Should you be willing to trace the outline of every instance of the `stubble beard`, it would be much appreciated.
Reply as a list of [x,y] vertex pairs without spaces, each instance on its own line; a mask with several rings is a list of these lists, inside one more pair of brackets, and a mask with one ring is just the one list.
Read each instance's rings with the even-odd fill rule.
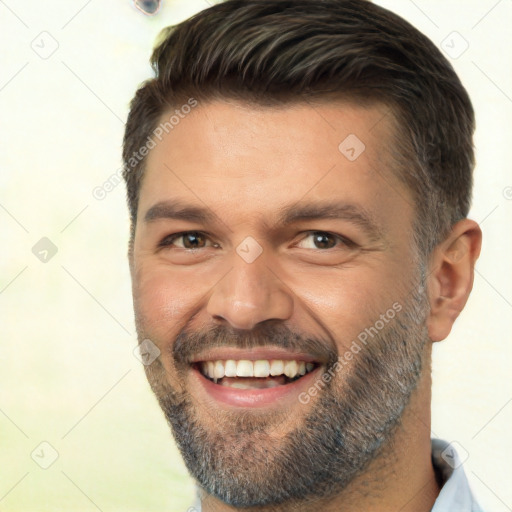
[[[329,361],[327,368],[334,376],[328,383],[322,382],[322,388],[310,404],[296,406],[303,420],[297,427],[283,435],[277,435],[277,430],[284,417],[279,410],[258,414],[248,411],[204,410],[182,385],[179,390],[170,386],[160,359],[145,368],[147,377],[169,424],[188,471],[206,493],[234,507],[255,507],[261,511],[309,510],[306,506],[342,493],[391,442],[402,415],[421,376],[425,346],[428,340],[425,322],[428,306],[422,277],[420,288],[416,287],[400,313],[364,346],[347,369],[334,370],[339,356],[326,340],[298,336],[282,326],[266,326],[261,332],[235,335],[218,326],[203,332],[190,333],[182,331],[176,339],[170,353],[180,376],[189,371],[184,361],[195,349],[222,345],[228,338],[233,345],[244,347],[263,346],[271,340],[283,348],[323,347]],[[310,407],[307,414],[300,412],[300,407]],[[139,339],[145,337],[141,331],[138,326]]]

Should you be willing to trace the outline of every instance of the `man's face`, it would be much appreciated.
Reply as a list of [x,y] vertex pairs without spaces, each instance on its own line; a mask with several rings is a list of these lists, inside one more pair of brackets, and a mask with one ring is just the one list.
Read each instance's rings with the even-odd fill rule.
[[[216,101],[198,105],[151,149],[141,190],[131,265],[138,340],[151,339],[162,355],[146,368],[147,377],[168,419],[189,471],[207,492],[235,506],[263,506],[287,501],[313,499],[340,491],[373,460],[391,435],[419,379],[426,340],[424,295],[417,287],[422,281],[412,242],[414,207],[410,192],[392,175],[389,154],[392,130],[383,107],[364,108],[342,103],[290,105],[279,109]],[[232,372],[256,371],[254,377],[230,376]]]

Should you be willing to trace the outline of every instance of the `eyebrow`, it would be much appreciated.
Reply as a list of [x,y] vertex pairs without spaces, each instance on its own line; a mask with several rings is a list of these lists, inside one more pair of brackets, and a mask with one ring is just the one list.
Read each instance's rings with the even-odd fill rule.
[[[383,229],[372,214],[368,210],[357,204],[336,201],[304,202],[300,202],[285,206],[277,210],[277,224],[285,226],[301,221],[309,221],[326,219],[347,220],[360,227],[375,241],[383,237]],[[211,209],[188,204],[178,201],[162,201],[149,208],[144,217],[144,222],[148,223],[162,219],[168,219],[179,220],[203,224],[219,222],[219,218]]]
[[362,206],[351,203],[330,201],[331,202],[323,202],[298,203],[287,206],[279,210],[279,222],[284,225],[291,224],[300,221],[308,221],[325,219],[346,220],[362,228],[372,239],[376,240],[383,237],[383,230],[372,214]]
[[205,223],[210,222],[217,217],[212,211],[204,207],[199,207],[183,203],[179,201],[164,201],[157,203],[148,209],[144,217],[144,221],[147,223],[161,219],[170,219],[187,221],[199,223]]

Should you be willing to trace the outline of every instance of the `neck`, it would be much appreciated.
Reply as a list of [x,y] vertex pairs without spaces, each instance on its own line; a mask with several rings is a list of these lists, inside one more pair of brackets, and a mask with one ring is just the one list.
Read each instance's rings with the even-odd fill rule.
[[[404,412],[401,423],[379,455],[368,467],[364,473],[356,477],[341,494],[327,499],[320,499],[315,502],[315,508],[324,512],[391,512],[430,512],[440,491],[431,461],[430,425],[431,381],[430,365],[431,361],[431,346],[424,358],[425,367],[417,388],[413,394],[407,408]],[[212,496],[201,491],[202,512],[235,512],[240,510],[224,503]],[[246,508],[245,512],[304,512],[311,510],[311,503],[305,503],[303,508],[299,505],[282,504],[268,507]]]

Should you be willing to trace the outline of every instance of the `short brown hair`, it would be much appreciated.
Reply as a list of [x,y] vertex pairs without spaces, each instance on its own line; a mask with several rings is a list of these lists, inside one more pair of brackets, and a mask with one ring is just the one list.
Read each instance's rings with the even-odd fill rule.
[[416,201],[415,240],[419,250],[426,255],[445,237],[454,223],[468,215],[472,191],[474,112],[467,93],[449,62],[429,39],[399,16],[366,0],[228,0],[200,12],[182,23],[164,29],[163,38],[154,50],[151,59],[155,77],[143,83],[132,100],[126,127],[123,147],[124,175],[132,224],[132,239],[136,221],[139,191],[144,173],[145,158],[133,158],[155,130],[163,114],[191,97],[200,101],[228,98],[266,105],[286,104],[317,98],[337,97],[363,103],[374,101],[388,106],[398,126],[395,148],[391,153],[398,165],[398,175],[409,187]]

